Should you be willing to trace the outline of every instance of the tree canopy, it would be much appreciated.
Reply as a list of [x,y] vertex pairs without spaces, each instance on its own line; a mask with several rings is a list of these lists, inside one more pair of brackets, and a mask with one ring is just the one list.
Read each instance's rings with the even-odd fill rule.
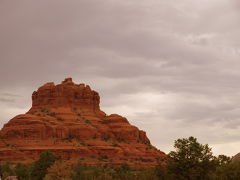
[[168,171],[170,171],[173,179],[184,180],[203,180],[207,179],[210,174],[216,169],[216,165],[218,164],[217,158],[213,155],[211,148],[209,148],[208,144],[200,144],[197,140],[197,139],[191,136],[191,137],[176,140],[174,144],[175,151],[171,151],[169,154]]
[[36,161],[33,165],[32,171],[31,173],[31,177],[35,179],[36,180],[43,180],[43,179],[47,172],[47,169],[54,164],[54,162],[59,158],[55,156],[55,155],[48,151],[41,153],[39,160]]

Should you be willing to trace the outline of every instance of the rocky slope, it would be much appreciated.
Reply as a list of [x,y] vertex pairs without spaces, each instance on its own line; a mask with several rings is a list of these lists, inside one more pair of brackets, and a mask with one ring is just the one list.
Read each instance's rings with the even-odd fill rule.
[[240,153],[236,154],[236,155],[232,157],[231,162],[240,162]]
[[152,146],[144,131],[138,129],[137,127],[130,125],[127,119],[117,114],[107,115],[99,108],[100,99],[99,94],[91,89],[90,87],[83,84],[74,84],[71,78],[67,78],[61,84],[47,83],[32,94],[32,108],[25,114],[18,115],[5,124],[0,133],[0,161],[30,162],[37,159],[42,151],[48,150],[60,155],[64,160],[75,161],[79,159],[85,163],[92,164],[100,163],[105,164],[119,165],[123,163],[127,163],[131,166],[140,167],[152,166],[156,165],[156,159],[167,156],[163,153]]

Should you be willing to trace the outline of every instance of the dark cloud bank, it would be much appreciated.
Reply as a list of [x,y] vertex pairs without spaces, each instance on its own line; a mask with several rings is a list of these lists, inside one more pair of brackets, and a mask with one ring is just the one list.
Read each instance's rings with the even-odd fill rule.
[[130,122],[145,130],[154,145],[166,152],[172,149],[173,141],[178,138],[186,137],[191,135],[197,137],[201,143],[209,143],[216,155],[222,153],[229,155],[233,155],[239,151],[240,139],[240,71],[240,40],[239,29],[240,5],[237,0],[204,0],[200,2],[188,0],[179,1],[175,0],[162,1],[146,0],[141,1],[133,0],[124,2],[119,0],[107,0],[103,1],[93,0],[49,0],[35,1],[27,0],[17,1],[1,0],[0,5],[0,78],[1,87],[0,92],[1,126],[17,114],[26,112],[31,105],[31,93],[42,84],[49,81],[59,82],[70,75],[76,83],[83,82],[90,85],[101,94],[101,108],[108,113],[118,113],[128,118]]

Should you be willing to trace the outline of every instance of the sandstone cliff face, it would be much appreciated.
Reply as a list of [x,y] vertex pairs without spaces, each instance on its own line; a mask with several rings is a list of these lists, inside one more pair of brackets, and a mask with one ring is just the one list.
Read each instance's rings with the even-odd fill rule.
[[73,83],[71,78],[67,78],[60,85],[54,85],[54,83],[47,83],[32,94],[32,108],[25,114],[18,115],[5,124],[0,133],[0,161],[8,160],[13,161],[28,162],[37,159],[42,151],[49,150],[59,155],[66,160],[75,161],[80,158],[84,163],[93,164],[97,163],[118,165],[126,163],[132,166],[139,167],[152,166],[156,165],[156,160],[166,155],[152,146],[144,131],[139,130],[137,127],[130,125],[127,119],[117,114],[107,115],[101,111],[99,106],[100,100],[99,94],[83,84],[78,85]]
[[48,83],[38,89],[38,91],[33,92],[32,97],[32,106],[33,106],[31,110],[36,109],[38,109],[48,107],[76,107],[84,109],[88,109],[94,111],[100,111],[99,106],[100,98],[98,93],[94,91],[92,91],[90,87],[83,84],[77,85],[73,83],[71,78],[67,78],[60,84],[55,86],[54,83]]

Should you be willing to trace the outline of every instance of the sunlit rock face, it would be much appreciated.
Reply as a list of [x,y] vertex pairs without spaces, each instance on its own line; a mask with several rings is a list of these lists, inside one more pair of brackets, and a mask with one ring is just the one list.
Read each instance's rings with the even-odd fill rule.
[[100,98],[98,93],[92,90],[91,89],[88,85],[80,84],[78,85],[73,83],[71,78],[66,78],[62,83],[58,85],[54,85],[54,83],[47,83],[32,94],[32,106],[31,110],[48,107],[50,108],[57,107],[77,107],[82,109],[86,109],[94,111],[100,111],[99,106]]
[[80,159],[85,163],[90,164],[103,164],[120,165],[126,163],[135,167],[144,167],[155,166],[158,159],[167,156],[150,144],[145,132],[130,124],[127,119],[117,114],[107,115],[100,109],[100,97],[98,93],[94,91],[87,85],[74,83],[71,78],[67,78],[61,84],[47,83],[39,88],[38,90],[33,92],[32,97],[32,108],[25,114],[18,115],[5,124],[0,133],[0,161],[30,162],[37,159],[42,151],[51,151],[59,155],[65,160],[75,162]]

